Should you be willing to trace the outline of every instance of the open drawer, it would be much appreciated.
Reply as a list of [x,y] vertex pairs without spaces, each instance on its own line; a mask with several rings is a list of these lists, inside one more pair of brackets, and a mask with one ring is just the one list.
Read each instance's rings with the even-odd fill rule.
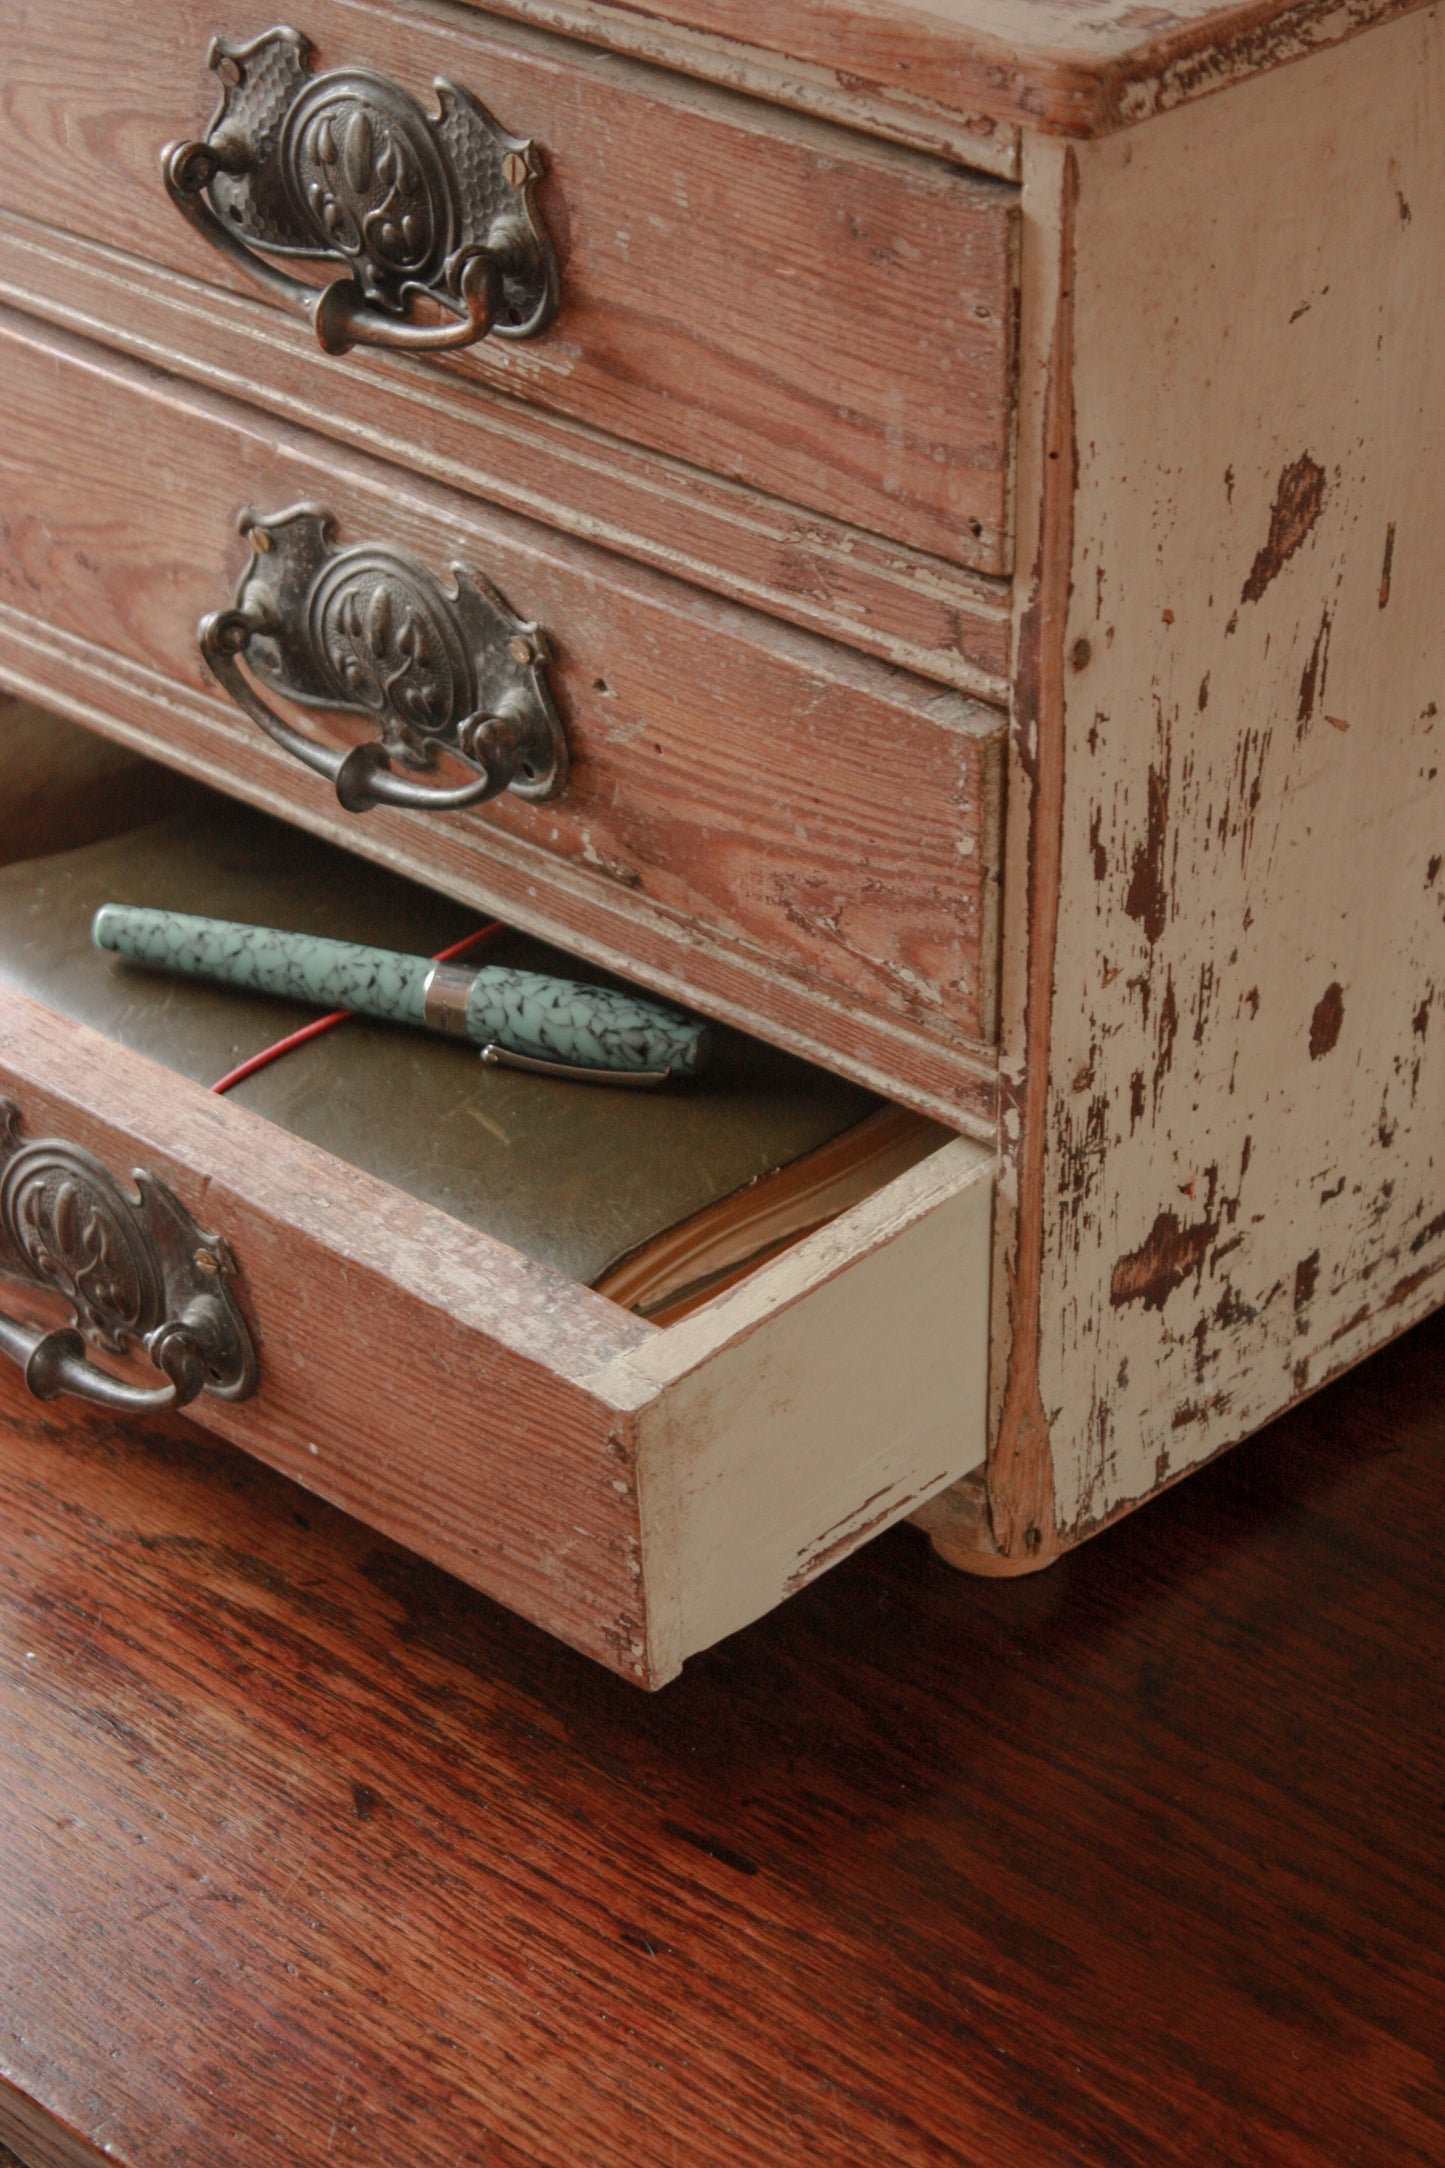
[[[993,1123],[1003,716],[608,555],[0,312],[7,431],[0,452],[0,676],[182,769],[421,881],[962,1127]],[[525,735],[513,776],[490,746],[492,729]],[[387,742],[386,772],[349,773]],[[203,662],[200,620],[217,642]]]
[[[956,1138],[672,1325],[656,1326],[589,1287],[10,986],[0,992],[0,1095],[11,1103],[0,1199],[8,1261],[0,1311],[35,1326],[68,1324],[81,1282],[118,1269],[104,1203],[112,1191],[81,1162],[16,1229],[21,1153],[46,1140],[90,1156],[126,1196],[141,1169],[188,1213],[255,1346],[256,1389],[236,1400],[203,1389],[189,1410],[201,1422],[640,1684],[660,1685],[695,1651],[742,1626],[983,1459],[992,1159],[981,1147]],[[12,1269],[25,1229],[51,1263],[46,1289]],[[155,1372],[135,1353],[89,1359],[155,1385]]]

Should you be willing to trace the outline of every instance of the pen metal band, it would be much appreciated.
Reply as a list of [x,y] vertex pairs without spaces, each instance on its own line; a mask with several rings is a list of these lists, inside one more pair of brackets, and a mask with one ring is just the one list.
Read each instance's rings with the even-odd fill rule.
[[423,984],[423,1016],[428,1026],[447,1035],[465,1039],[470,1038],[467,1022],[468,1002],[476,976],[475,970],[455,965],[437,964],[432,969]]

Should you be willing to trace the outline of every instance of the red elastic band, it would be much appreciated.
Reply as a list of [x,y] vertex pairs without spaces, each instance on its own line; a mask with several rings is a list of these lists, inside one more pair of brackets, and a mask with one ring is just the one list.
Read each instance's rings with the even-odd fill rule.
[[[349,1020],[354,1011],[338,1010],[329,1013],[300,1028],[239,1064],[209,1088],[216,1094],[224,1093],[283,1055]],[[448,962],[504,929],[501,922],[493,921],[439,952],[430,959],[434,962]]]

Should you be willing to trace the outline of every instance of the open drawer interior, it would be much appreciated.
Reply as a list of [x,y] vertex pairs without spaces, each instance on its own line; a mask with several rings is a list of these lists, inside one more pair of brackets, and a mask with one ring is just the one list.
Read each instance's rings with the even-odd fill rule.
[[[190,1413],[634,1679],[657,1685],[691,1652],[747,1621],[983,1458],[990,1164],[985,1150],[797,1059],[722,1030],[703,1076],[645,1093],[485,1067],[459,1043],[360,1018],[297,1048],[217,1097],[210,1084],[317,1013],[252,993],[149,973],[92,947],[89,921],[102,901],[149,904],[432,955],[478,929],[457,903],[140,763],[88,780],[95,740],[15,705],[0,730],[31,779],[28,815],[0,839],[0,1071],[23,1140],[54,1136],[95,1155],[123,1183],[143,1168],[220,1238],[256,1349],[259,1385],[244,1401],[201,1392]],[[5,1286],[5,1309],[68,1322],[77,1308],[64,1270]],[[468,959],[598,978],[503,928]],[[95,1359],[125,1375],[147,1365],[136,1349]]]

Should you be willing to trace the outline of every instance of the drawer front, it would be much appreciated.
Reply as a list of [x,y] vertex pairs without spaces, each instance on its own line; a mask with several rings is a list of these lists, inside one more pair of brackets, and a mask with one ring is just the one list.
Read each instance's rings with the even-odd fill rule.
[[[0,326],[7,409],[0,600],[12,625],[41,623],[88,660],[93,702],[136,743],[608,963],[613,961],[871,1081],[894,1074],[905,1095],[954,1117],[979,1113],[990,1067],[978,1042],[991,1030],[1000,717],[962,699],[371,463],[15,319]],[[470,812],[342,813],[330,785],[281,753],[205,677],[197,648],[197,620],[228,605],[250,552],[235,523],[243,504],[271,513],[309,500],[329,506],[344,544],[386,543],[441,574],[458,559],[495,584],[518,617],[541,624],[554,654],[547,675],[571,755],[566,792],[543,805],[508,794]],[[364,725],[322,712],[304,717],[308,735],[341,744],[368,734]],[[77,709],[73,686],[54,678],[38,687]]]
[[435,369],[374,349],[324,357],[308,324],[255,296],[204,285],[137,258],[0,210],[0,302],[227,394],[243,384],[248,402],[369,453],[391,458],[402,445],[407,469],[548,524],[998,705],[1009,702],[1012,592],[1008,581],[954,565],[654,451],[616,439],[476,382],[465,402]]
[[[478,382],[951,561],[996,574],[1008,569],[1008,482],[1016,195],[1008,186],[589,49],[474,17],[443,20],[349,0],[314,0],[300,23],[322,72],[364,65],[431,109],[431,78],[445,75],[477,96],[513,137],[532,139],[546,160],[535,201],[552,237],[560,272],[561,311],[541,335],[518,343],[494,338],[423,364],[464,403]],[[201,136],[219,87],[203,63],[213,34],[234,24],[197,0],[138,10],[126,0],[53,0],[6,11],[7,96],[0,104],[0,207],[171,266],[202,282],[250,285],[183,221],[163,191],[157,159],[166,142]],[[386,376],[377,374],[378,425],[385,423]]]
[[[983,1458],[990,1156],[961,1138],[678,1325],[662,1330],[20,994],[0,998],[0,1094],[19,1110],[6,1134],[92,1156],[101,1190],[129,1189],[137,1170],[168,1189],[222,1253],[255,1358],[254,1389],[234,1399],[203,1390],[188,1409],[202,1423],[641,1685],[661,1685],[691,1653],[745,1624]],[[76,1312],[17,1273],[0,1232],[0,1361],[28,1326],[63,1327]],[[101,1352],[91,1362],[156,1388],[158,1372],[133,1353],[127,1365]],[[61,1213],[49,1251],[71,1251],[79,1238]],[[0,1190],[0,1218],[15,1216],[11,1186]]]

